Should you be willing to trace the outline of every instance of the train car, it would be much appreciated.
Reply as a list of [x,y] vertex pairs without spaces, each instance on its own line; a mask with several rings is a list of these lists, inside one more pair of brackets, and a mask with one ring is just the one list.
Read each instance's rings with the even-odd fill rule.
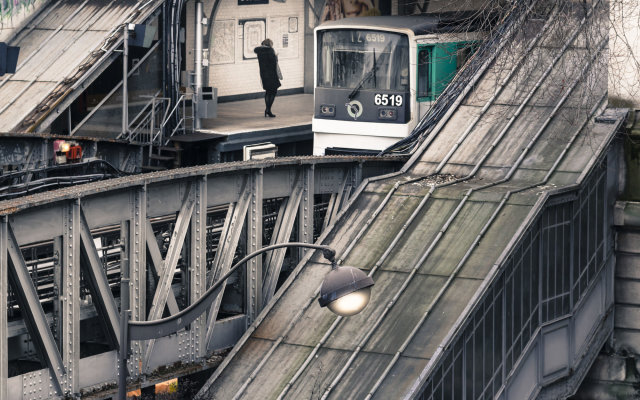
[[314,134],[314,154],[373,153],[384,149],[408,135],[420,119],[468,59],[484,35],[478,30],[457,32],[460,28],[455,15],[432,14],[421,16],[386,16],[349,18],[320,24],[315,30],[314,113],[312,127]]

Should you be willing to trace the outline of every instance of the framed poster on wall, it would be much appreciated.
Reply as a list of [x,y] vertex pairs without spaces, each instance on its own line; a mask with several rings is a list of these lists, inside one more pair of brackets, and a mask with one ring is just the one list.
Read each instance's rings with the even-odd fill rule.
[[298,19],[295,17],[284,16],[282,17],[269,17],[267,37],[274,41],[274,49],[279,59],[298,58],[298,41],[299,37],[297,23]]
[[265,38],[266,27],[266,23],[265,19],[252,19],[248,20],[239,20],[239,24],[242,29],[243,59],[253,59],[258,57],[253,50],[256,47],[260,45]]
[[234,63],[235,51],[234,47],[235,43],[234,28],[235,24],[235,20],[218,20],[213,25],[213,37],[218,39],[212,41],[210,48],[210,56],[212,64],[217,64]]

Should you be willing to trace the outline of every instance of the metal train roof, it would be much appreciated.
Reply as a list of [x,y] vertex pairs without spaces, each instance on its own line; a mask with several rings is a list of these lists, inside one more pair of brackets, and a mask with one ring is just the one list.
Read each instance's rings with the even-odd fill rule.
[[523,23],[513,37],[519,42],[486,61],[488,68],[460,97],[452,113],[446,115],[399,174],[372,181],[360,188],[336,224],[319,241],[334,247],[343,264],[362,268],[369,272],[375,267],[371,302],[361,314],[342,320],[316,304],[314,294],[330,267],[317,256],[301,263],[200,392],[200,399],[268,399],[365,398],[377,386],[373,399],[411,398],[440,348],[448,346],[449,333],[458,329],[484,282],[491,280],[499,261],[517,242],[517,235],[539,214],[541,202],[550,194],[578,186],[605,154],[627,112],[606,109],[606,43],[607,31],[605,2],[599,4],[582,27],[580,6]]
[[19,131],[27,131],[50,112],[57,112],[53,109],[71,91],[74,84],[93,71],[95,65],[109,60],[104,60],[106,53],[122,39],[118,29],[125,21],[136,22],[144,21],[162,1],[157,0],[149,2],[143,8],[137,0],[122,0],[118,1],[104,0],[61,0],[51,2],[39,10],[25,26],[18,30],[8,44],[20,47],[19,59],[16,73],[0,78],[0,128],[0,132]]
[[[423,35],[433,33],[458,32],[460,28],[460,21],[464,20],[473,21],[474,12],[448,12],[446,13],[435,13],[422,15],[408,16],[379,16],[357,17],[348,18],[332,21],[328,21],[321,24],[316,29],[321,30],[326,28],[330,29],[341,28],[353,29],[367,27],[370,29],[376,29],[407,30],[411,31],[416,35]],[[475,23],[470,25],[468,29],[472,31],[478,28],[479,19]]]

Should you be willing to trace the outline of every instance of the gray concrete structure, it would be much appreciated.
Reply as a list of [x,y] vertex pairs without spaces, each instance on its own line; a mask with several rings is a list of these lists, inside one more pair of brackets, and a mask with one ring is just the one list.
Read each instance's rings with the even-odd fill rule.
[[640,320],[639,316],[640,308],[640,203],[621,201],[616,203],[614,214],[614,223],[616,227],[615,304],[614,332],[597,358],[580,388],[575,398],[587,400],[591,399],[610,400],[623,398],[634,399],[640,397],[638,386],[640,379]]

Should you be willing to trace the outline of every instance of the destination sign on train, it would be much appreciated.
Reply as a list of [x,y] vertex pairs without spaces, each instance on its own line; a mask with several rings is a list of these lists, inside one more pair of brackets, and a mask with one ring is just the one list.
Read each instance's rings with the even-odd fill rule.
[[387,41],[386,34],[378,32],[356,31],[351,31],[351,42],[354,43],[376,42],[383,43]]

